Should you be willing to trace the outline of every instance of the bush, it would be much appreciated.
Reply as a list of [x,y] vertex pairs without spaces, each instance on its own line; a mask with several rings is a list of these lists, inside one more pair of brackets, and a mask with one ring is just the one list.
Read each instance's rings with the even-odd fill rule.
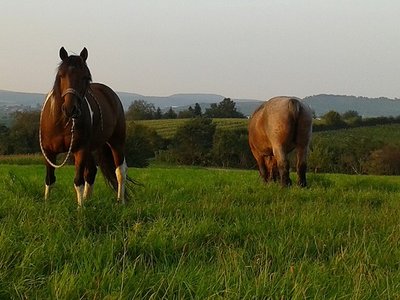
[[371,152],[369,156],[368,160],[365,164],[365,169],[369,174],[384,175],[400,175],[400,146],[386,145],[381,148]]
[[195,118],[189,120],[179,127],[178,128],[170,149],[177,162],[181,164],[190,165],[206,165],[210,163],[210,153],[213,143],[213,136],[215,132],[216,125],[212,123],[212,119],[204,118]]
[[149,159],[154,157],[157,150],[163,148],[165,143],[163,139],[157,134],[155,130],[149,128],[143,125],[135,124],[131,122],[127,128],[126,149],[126,157],[128,166],[142,167],[146,167],[149,163]]
[[314,136],[308,161],[309,169],[315,172],[335,173],[358,174],[363,174],[368,172],[365,168],[365,164],[371,152],[381,147],[383,143],[379,140],[351,134],[349,131],[347,134],[340,137],[336,137],[327,133],[325,136]]
[[232,129],[234,130],[219,129],[215,132],[212,152],[212,156],[214,164],[219,166],[228,167],[250,168],[254,166],[256,163],[252,155],[248,142],[248,133],[247,129],[241,128],[243,129]]

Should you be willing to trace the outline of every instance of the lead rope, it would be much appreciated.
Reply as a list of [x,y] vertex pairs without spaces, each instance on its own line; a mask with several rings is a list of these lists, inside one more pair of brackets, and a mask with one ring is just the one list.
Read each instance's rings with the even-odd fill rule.
[[40,116],[39,133],[39,139],[41,151],[44,157],[48,164],[55,168],[60,168],[64,166],[68,160],[72,152],[72,147],[74,138],[75,118],[72,118],[71,134],[71,138],[69,148],[66,156],[63,162],[59,165],[54,164],[48,157],[45,152],[42,142],[41,125],[43,112],[46,104],[52,93],[50,93],[45,102],[42,108]]

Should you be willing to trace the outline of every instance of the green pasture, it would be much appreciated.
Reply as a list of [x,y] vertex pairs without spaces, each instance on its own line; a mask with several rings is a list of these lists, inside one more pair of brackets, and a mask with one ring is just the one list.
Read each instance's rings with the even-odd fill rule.
[[375,176],[321,175],[309,174],[309,189],[293,188],[283,189],[277,184],[263,185],[256,171],[174,167],[167,168],[129,169],[129,175],[143,183],[143,187],[135,186],[132,200],[125,206],[115,204],[113,193],[106,186],[100,175],[97,180],[93,198],[88,201],[83,209],[77,210],[73,185],[73,167],[69,166],[57,171],[58,182],[48,202],[43,201],[44,166],[35,165],[21,166],[0,164],[0,299],[268,299],[400,299],[400,178]]

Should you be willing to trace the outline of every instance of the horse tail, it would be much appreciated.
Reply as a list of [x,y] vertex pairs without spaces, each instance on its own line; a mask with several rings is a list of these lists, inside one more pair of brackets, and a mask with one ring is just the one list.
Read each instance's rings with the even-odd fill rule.
[[289,111],[293,119],[293,120],[297,120],[301,110],[301,105],[298,99],[290,98],[288,104]]
[[288,104],[289,113],[290,113],[292,119],[293,133],[293,139],[296,139],[297,135],[299,119],[301,112],[302,108],[301,104],[299,100],[294,98],[290,98]]
[[98,164],[103,175],[107,183],[116,191],[118,190],[118,183],[115,171],[116,171],[115,165],[111,149],[109,145],[105,144],[103,147],[98,150]]

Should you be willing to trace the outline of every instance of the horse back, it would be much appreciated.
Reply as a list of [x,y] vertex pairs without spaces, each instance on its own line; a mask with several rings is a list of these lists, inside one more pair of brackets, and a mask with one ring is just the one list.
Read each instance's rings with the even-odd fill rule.
[[116,135],[125,138],[125,117],[122,104],[117,94],[109,87],[100,83],[91,83],[88,98],[91,107],[94,112],[94,138],[98,137],[99,140],[103,139],[107,141],[112,137]]

